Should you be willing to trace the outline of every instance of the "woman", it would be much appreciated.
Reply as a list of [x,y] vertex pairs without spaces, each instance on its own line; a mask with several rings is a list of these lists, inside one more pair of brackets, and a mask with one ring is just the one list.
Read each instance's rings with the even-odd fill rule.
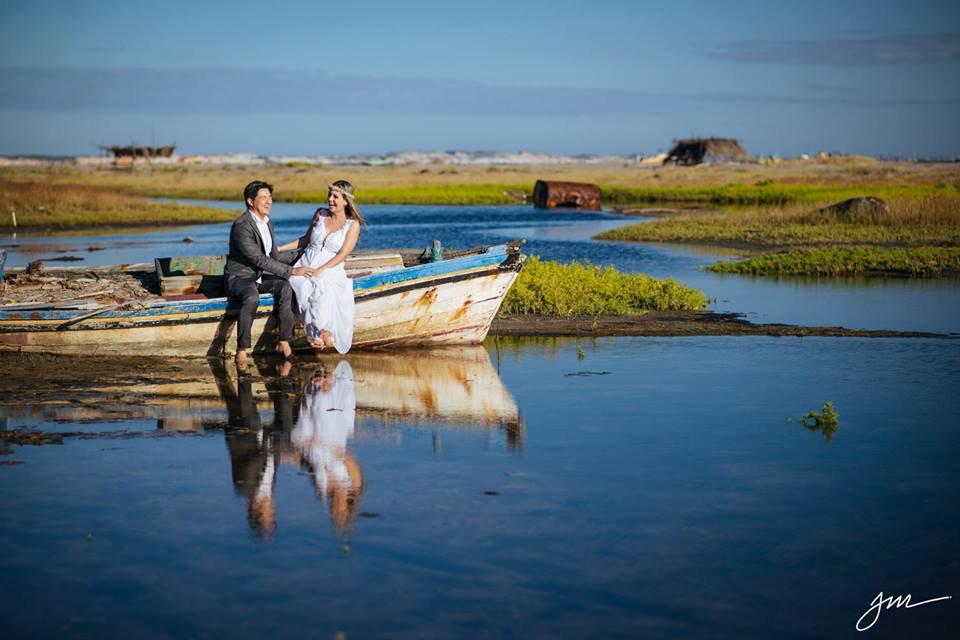
[[328,185],[328,209],[318,209],[304,236],[280,247],[282,251],[299,248],[304,250],[294,266],[313,268],[318,272],[312,276],[291,276],[289,282],[296,296],[298,312],[310,344],[316,349],[335,348],[340,353],[346,353],[351,346],[353,333],[354,305],[352,281],[345,274],[344,261],[357,244],[363,219],[355,204],[353,186],[343,179]]

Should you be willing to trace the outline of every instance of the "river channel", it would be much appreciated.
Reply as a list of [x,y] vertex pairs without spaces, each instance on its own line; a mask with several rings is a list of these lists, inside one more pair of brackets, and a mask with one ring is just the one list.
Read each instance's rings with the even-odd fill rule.
[[[446,246],[459,248],[526,238],[526,252],[550,260],[588,260],[593,264],[614,266],[625,271],[672,278],[702,290],[712,302],[711,310],[743,313],[753,322],[924,332],[960,333],[960,279],[875,278],[770,278],[720,274],[704,271],[703,267],[722,259],[734,259],[738,254],[704,247],[596,241],[589,239],[601,231],[638,221],[615,214],[533,209],[528,206],[471,207],[457,206],[367,206],[362,209],[370,223],[361,236],[360,248],[398,248],[425,247],[437,238]],[[120,232],[2,236],[0,247],[9,249],[8,266],[22,266],[32,260],[68,255],[84,259],[68,265],[152,262],[153,258],[181,255],[212,255],[226,253],[229,223],[201,226],[168,228],[138,233]],[[308,204],[275,203],[271,214],[279,241],[284,242],[302,233],[315,208]],[[236,203],[191,200],[180,202],[240,209]]]

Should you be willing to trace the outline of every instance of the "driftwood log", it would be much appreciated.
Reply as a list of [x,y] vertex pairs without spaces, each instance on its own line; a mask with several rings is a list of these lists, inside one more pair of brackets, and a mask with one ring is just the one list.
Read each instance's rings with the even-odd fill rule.
[[601,210],[601,194],[600,189],[597,185],[586,183],[549,181],[538,180],[535,184],[533,198],[535,208],[573,208],[597,211]]

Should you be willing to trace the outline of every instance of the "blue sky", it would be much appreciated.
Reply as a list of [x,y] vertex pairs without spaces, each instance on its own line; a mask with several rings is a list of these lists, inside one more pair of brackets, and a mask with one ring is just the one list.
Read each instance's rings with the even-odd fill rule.
[[654,152],[669,147],[672,139],[694,135],[739,137],[753,153],[789,155],[820,150],[875,154],[956,156],[960,145],[960,3],[860,1],[751,2],[495,2],[138,2],[33,0],[0,9],[0,154],[91,154],[98,144],[176,142],[181,153],[344,154],[413,149],[526,150],[565,154]]

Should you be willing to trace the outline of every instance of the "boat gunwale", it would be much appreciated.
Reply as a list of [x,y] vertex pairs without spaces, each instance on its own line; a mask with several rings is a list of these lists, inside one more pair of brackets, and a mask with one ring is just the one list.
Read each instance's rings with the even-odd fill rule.
[[[65,308],[56,303],[45,307],[6,310],[0,305],[0,333],[44,332],[59,330],[78,330],[115,329],[119,326],[103,326],[103,320],[112,320],[117,323],[130,322],[130,327],[201,323],[221,320],[225,314],[236,310],[239,305],[227,296],[189,300],[164,300],[144,301],[142,308],[107,311],[88,322],[80,323],[68,329],[62,325],[98,307],[92,306]],[[501,244],[488,248],[487,252],[471,254],[436,263],[428,263],[363,277],[368,278],[406,273],[409,277],[379,284],[366,290],[355,290],[356,303],[484,276],[490,273],[520,269],[524,257],[516,244]],[[273,295],[268,293],[260,295],[256,316],[271,314],[273,307]],[[462,268],[416,277],[425,267],[460,262]],[[172,315],[181,315],[205,314],[201,317],[168,318]],[[33,317],[7,317],[8,313],[22,313]],[[468,267],[462,263],[478,262],[482,263]]]

